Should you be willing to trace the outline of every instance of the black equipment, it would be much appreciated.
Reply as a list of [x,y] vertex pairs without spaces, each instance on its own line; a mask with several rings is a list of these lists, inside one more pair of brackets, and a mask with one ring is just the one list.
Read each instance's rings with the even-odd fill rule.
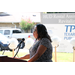
[[[7,50],[11,51],[13,50],[8,47],[9,45],[8,44],[4,44],[0,42],[0,51],[5,51],[1,54],[4,55],[4,52]],[[22,39],[14,50],[14,52],[17,48],[18,49],[16,53],[14,56],[15,59],[15,56],[16,56],[18,52],[21,47],[21,45],[24,41],[25,39],[23,37]]]
[[18,48],[18,49],[15,55],[14,54],[14,59],[17,54],[20,48],[21,44],[25,39],[23,38],[18,45],[16,49]]
[[23,38],[18,45],[17,48],[21,46],[21,43],[26,39]]

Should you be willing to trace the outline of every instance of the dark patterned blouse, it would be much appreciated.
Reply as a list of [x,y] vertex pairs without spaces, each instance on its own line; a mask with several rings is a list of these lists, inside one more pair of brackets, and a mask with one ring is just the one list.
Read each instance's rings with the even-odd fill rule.
[[29,50],[30,56],[30,58],[36,53],[37,49],[40,45],[45,45],[43,46],[47,47],[47,49],[41,57],[34,62],[52,62],[51,58],[52,60],[52,49],[53,49],[50,41],[48,41],[50,40],[46,38],[42,38],[42,39],[38,41],[38,39]]

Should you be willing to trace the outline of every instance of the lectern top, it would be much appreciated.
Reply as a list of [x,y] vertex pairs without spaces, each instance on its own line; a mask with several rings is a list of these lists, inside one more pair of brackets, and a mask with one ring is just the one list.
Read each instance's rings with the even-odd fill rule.
[[27,62],[27,61],[19,59],[9,57],[4,55],[0,55],[0,62]]

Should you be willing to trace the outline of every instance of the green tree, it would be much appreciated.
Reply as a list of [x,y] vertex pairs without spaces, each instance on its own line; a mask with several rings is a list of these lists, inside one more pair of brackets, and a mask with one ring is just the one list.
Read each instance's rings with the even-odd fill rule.
[[36,23],[33,22],[29,19],[26,20],[22,19],[20,23],[21,28],[25,31],[28,32],[28,30],[32,29],[32,28]]

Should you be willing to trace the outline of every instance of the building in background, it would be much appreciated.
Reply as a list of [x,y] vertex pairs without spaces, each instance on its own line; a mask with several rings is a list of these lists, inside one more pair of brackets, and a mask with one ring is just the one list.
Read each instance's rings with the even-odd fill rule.
[[41,16],[40,12],[13,12],[15,13],[11,12],[6,13],[8,12],[0,12],[0,27],[15,27],[20,28],[19,22],[20,24],[21,20],[21,19],[25,19],[30,18],[33,22],[38,23],[42,22],[41,21]]

